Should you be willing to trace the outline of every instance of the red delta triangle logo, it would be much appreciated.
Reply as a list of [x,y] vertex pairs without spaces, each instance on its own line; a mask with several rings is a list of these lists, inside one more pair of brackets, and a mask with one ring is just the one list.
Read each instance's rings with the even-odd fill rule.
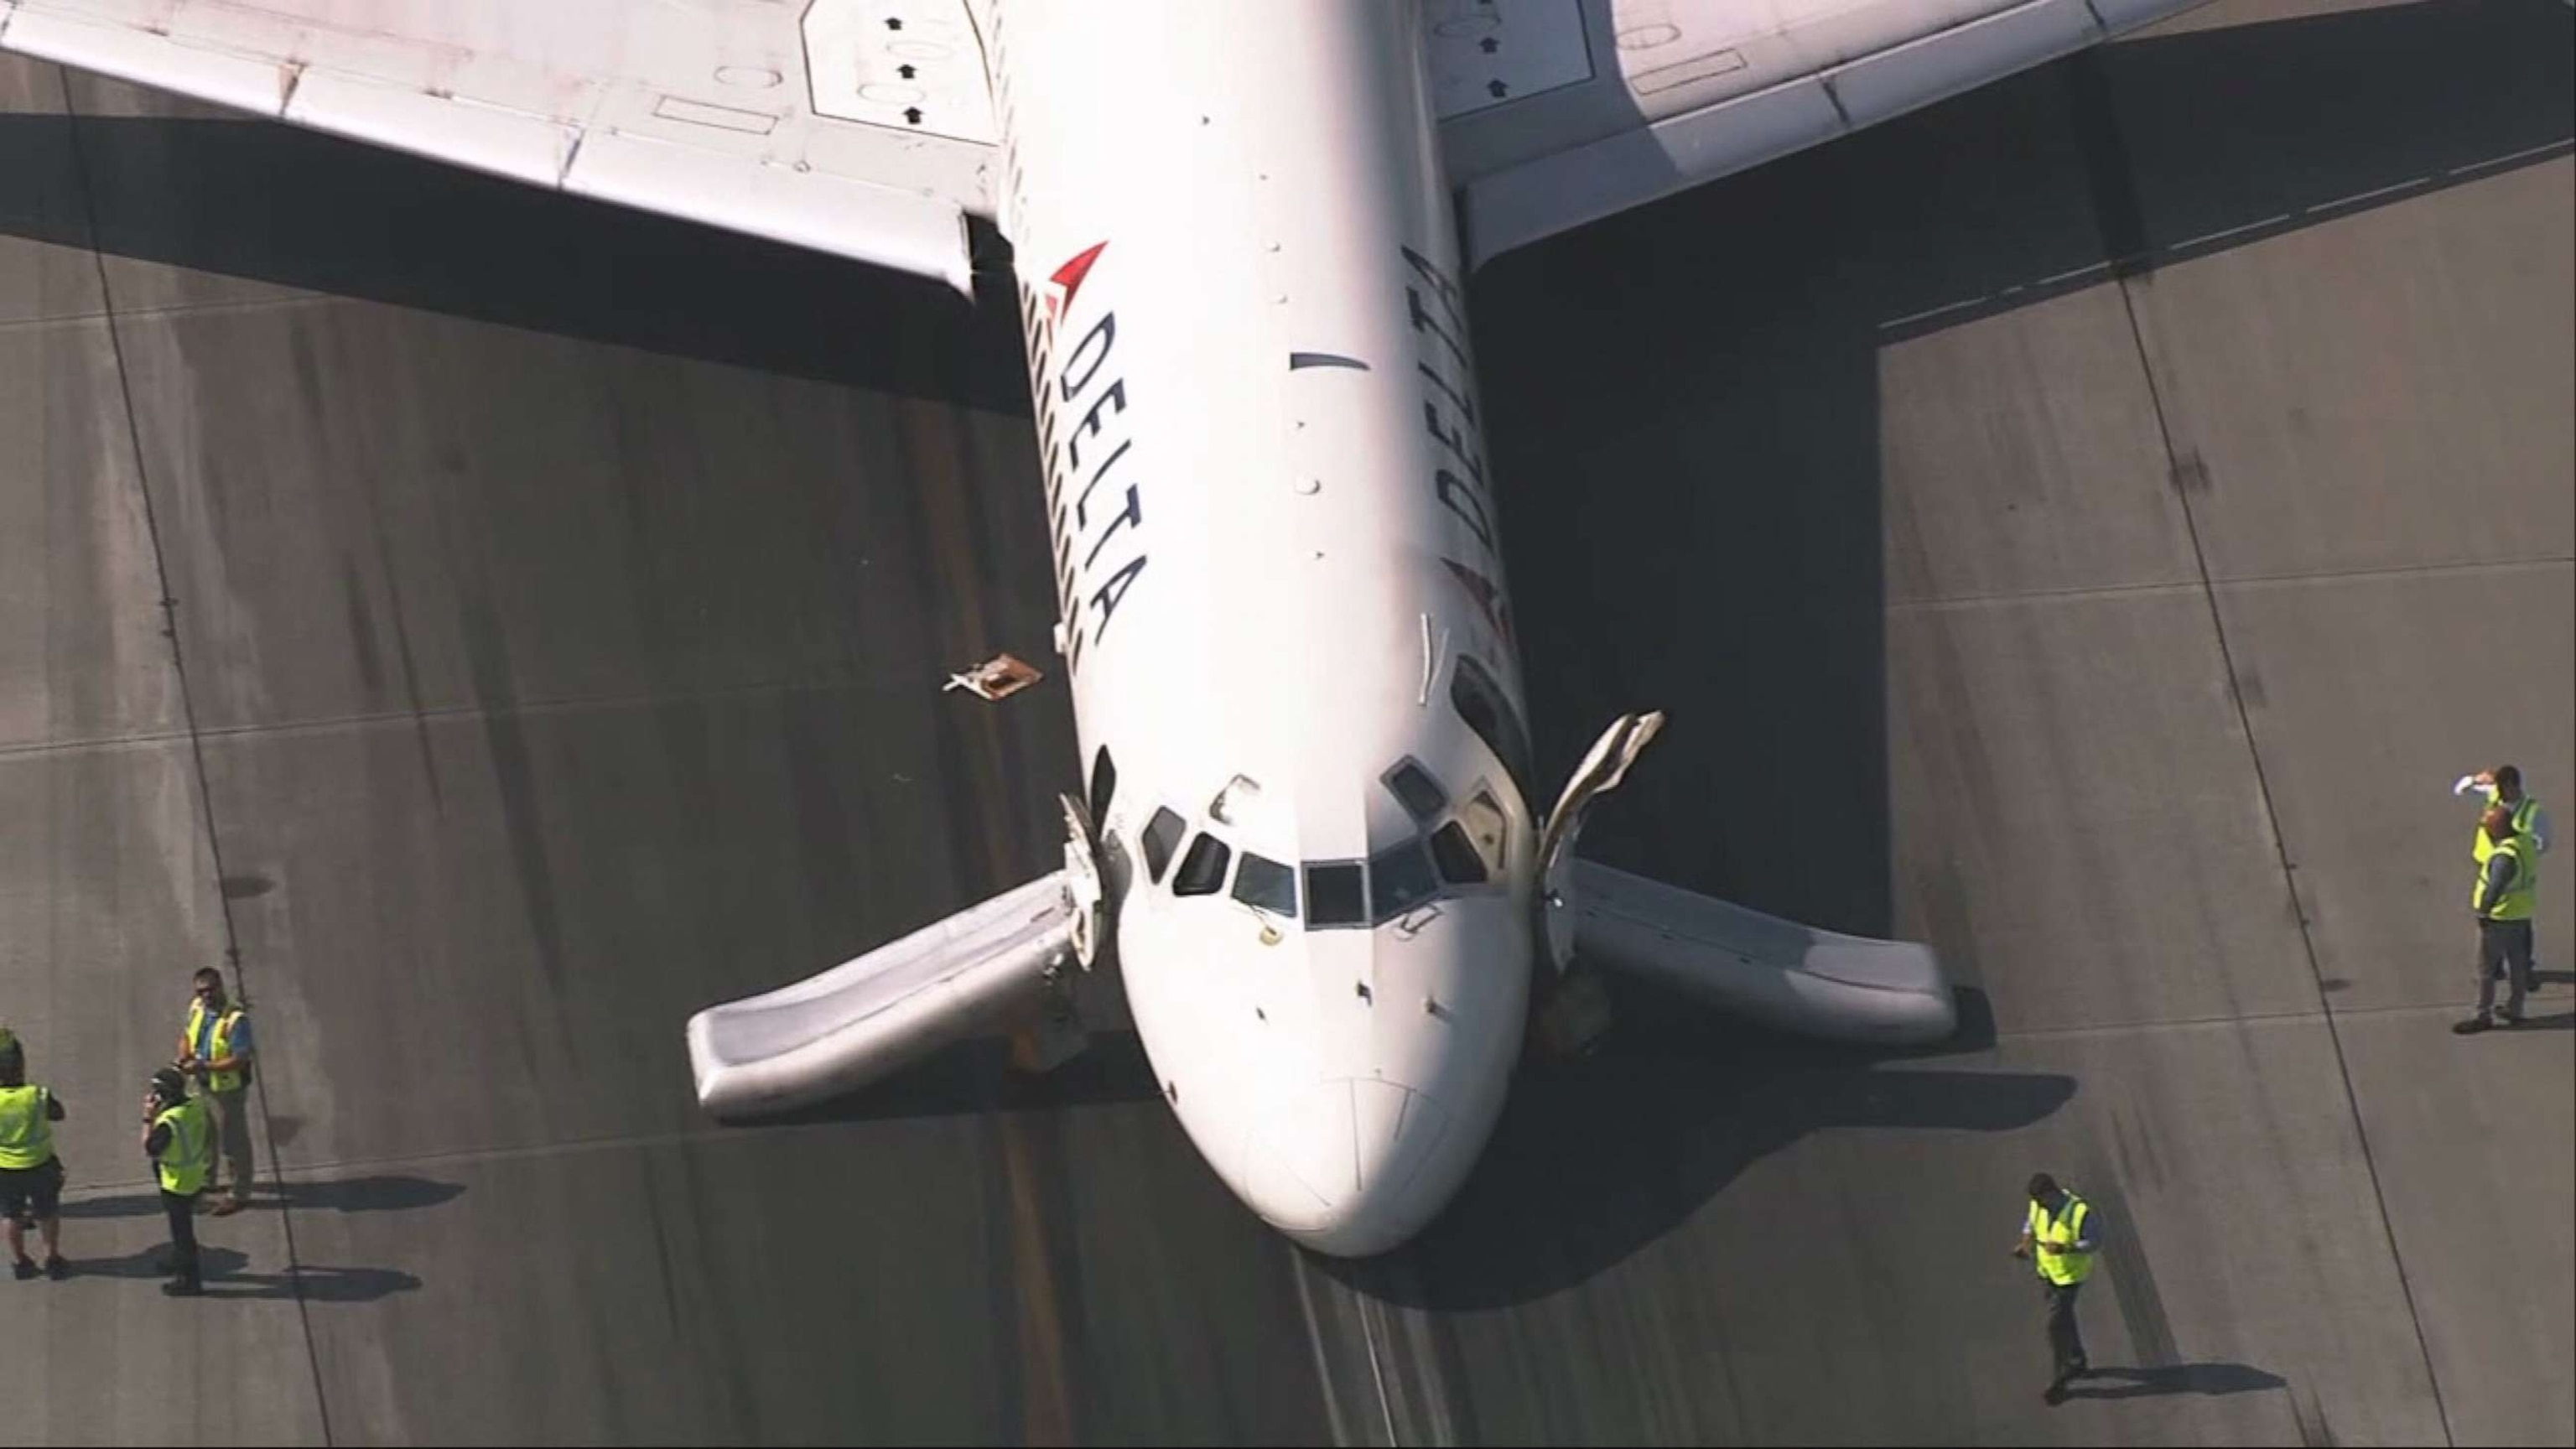
[[1057,268],[1050,276],[1044,298],[1048,319],[1051,326],[1059,323],[1062,311],[1070,307],[1081,285],[1106,245],[1104,241],[1083,250]]
[[1452,559],[1442,558],[1444,564],[1474,601],[1488,622],[1508,647],[1516,648],[1507,605],[1503,600],[1500,590],[1484,575]]

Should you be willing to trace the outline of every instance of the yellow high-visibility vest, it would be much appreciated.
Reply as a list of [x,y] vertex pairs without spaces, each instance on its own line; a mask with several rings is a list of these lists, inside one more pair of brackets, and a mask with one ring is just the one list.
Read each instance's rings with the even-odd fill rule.
[[2089,1214],[2089,1204],[2069,1191],[2066,1195],[2065,1209],[2052,1220],[2040,1203],[2032,1202],[2028,1213],[2029,1230],[2034,1240],[2037,1271],[2047,1281],[2060,1287],[2084,1282],[2092,1270],[2094,1253],[2077,1251],[2072,1245],[2082,1237],[2081,1227]]
[[2529,920],[2536,907],[2537,882],[2533,842],[2529,835],[2516,834],[2495,847],[2493,853],[2507,853],[2515,863],[2513,879],[2497,894],[2490,910],[2486,867],[2481,864],[2472,891],[2472,908],[2481,918],[2499,921]]
[[202,1100],[193,1096],[176,1105],[165,1109],[154,1118],[154,1126],[168,1125],[172,1137],[158,1160],[159,1181],[163,1190],[186,1197],[201,1192],[213,1166],[214,1146],[210,1116]]
[[[243,1008],[237,1003],[228,1003],[216,1021],[205,1051],[200,1054],[205,1061],[222,1060],[232,1055],[232,1033],[243,1015]],[[186,1040],[191,1051],[195,1051],[204,1027],[207,1010],[204,1001],[191,1001],[185,1028]],[[239,1068],[208,1073],[205,1084],[209,1090],[224,1092],[238,1090],[244,1085],[245,1075]]]
[[49,1093],[40,1086],[24,1085],[16,1087],[0,1087],[0,1169],[23,1170],[41,1166],[54,1157],[49,1110]]
[[[2512,807],[2511,829],[2514,835],[2527,835],[2531,833],[2538,806],[2536,799],[2527,793]],[[2473,859],[2481,871],[2496,847],[2481,824],[2473,829]],[[2484,796],[2491,806],[2500,802],[2495,787],[2485,787]]]

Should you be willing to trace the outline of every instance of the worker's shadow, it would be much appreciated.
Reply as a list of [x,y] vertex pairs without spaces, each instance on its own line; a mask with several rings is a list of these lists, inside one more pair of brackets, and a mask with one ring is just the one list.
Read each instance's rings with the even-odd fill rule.
[[[2515,1030],[2523,1031],[2544,1030],[2576,1030],[2576,1011],[2565,1011],[2544,1015],[2527,1015]],[[2576,985],[2576,970],[2538,970],[2533,973],[2533,984],[2535,988]]]
[[[412,1210],[440,1205],[464,1193],[463,1185],[404,1175],[380,1175],[342,1179],[277,1181],[264,1176],[244,1207],[248,1213],[281,1207],[299,1210],[325,1210],[345,1213]],[[164,1211],[158,1193],[148,1192],[111,1197],[64,1200],[60,1211],[64,1218],[103,1219],[159,1216]]]
[[2123,1399],[2182,1394],[2220,1396],[2284,1387],[2286,1379],[2240,1363],[2205,1362],[2153,1367],[2106,1367],[2093,1369],[2088,1377],[2067,1387],[2069,1399]]
[[[395,1293],[415,1290],[423,1286],[418,1276],[398,1270],[305,1265],[288,1272],[248,1273],[249,1256],[236,1248],[200,1243],[199,1260],[206,1299],[297,1300],[324,1302],[370,1302]],[[162,1280],[171,1277],[170,1248],[163,1242],[116,1259],[73,1259],[72,1276]]]

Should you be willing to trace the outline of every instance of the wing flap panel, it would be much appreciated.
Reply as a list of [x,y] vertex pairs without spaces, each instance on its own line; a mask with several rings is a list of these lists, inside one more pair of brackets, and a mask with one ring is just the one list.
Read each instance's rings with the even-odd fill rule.
[[548,188],[559,185],[581,135],[576,127],[539,116],[385,85],[330,72],[311,71],[293,85],[281,117],[289,122],[398,150],[423,152],[417,138],[434,132],[439,138],[435,158]]

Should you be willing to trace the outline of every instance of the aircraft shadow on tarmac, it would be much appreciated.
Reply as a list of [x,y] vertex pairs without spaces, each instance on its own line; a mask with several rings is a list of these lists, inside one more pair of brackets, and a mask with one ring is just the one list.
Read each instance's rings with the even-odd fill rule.
[[1474,323],[1541,777],[1558,779],[1618,711],[1663,707],[1672,719],[1628,787],[1594,811],[1584,848],[1608,863],[1826,927],[1879,935],[1891,929],[1880,354],[1891,340],[2100,282],[2104,264],[2132,273],[2481,176],[2568,150],[2576,95],[2565,59],[2576,25],[2566,4],[2508,2],[2386,8],[2117,44],[1937,106],[1939,125],[1898,122],[1498,259],[1476,277]]
[[[1606,720],[1628,708],[1666,708],[1673,722],[1625,789],[1596,810],[1585,850],[1605,861],[1828,928],[1885,935],[1892,926],[1878,364],[1888,341],[2074,289],[2568,153],[2571,13],[2560,0],[2457,0],[2185,34],[2097,50],[1952,100],[1926,113],[1498,260],[1472,284],[1488,430],[1542,777],[1560,779]],[[0,115],[0,232],[826,381],[1025,414],[1023,360],[992,236],[974,310],[933,284],[280,127],[195,120]],[[1902,1066],[1902,1057],[1808,1047],[1615,986],[1621,1021],[1593,1058],[1525,1073],[1487,1153],[1449,1214],[1393,1261],[1339,1268],[1391,1297],[1457,1306],[1518,1302],[1597,1273],[1686,1218],[1751,1162],[1810,1131],[1843,1127],[2008,1131],[2046,1117],[2078,1090],[2072,1078]],[[1110,1032],[1067,1069],[1031,1082],[1001,1072],[999,1042],[968,1043],[879,1088],[785,1121],[1146,1101],[1156,1087],[1132,1035]],[[2141,1371],[2134,1392],[2219,1392],[2257,1370],[2194,1364]],[[1970,1029],[1944,1053],[1974,1053],[1991,1040],[1973,962],[1951,958],[1969,990]],[[1936,945],[1946,906],[1928,886]]]
[[[1390,1256],[1358,1264],[1315,1258],[1318,1267],[1384,1298],[1449,1309],[1523,1302],[1583,1281],[1667,1233],[1755,1161],[1812,1131],[1837,1128],[2009,1131],[2040,1121],[2073,1098],[2075,1079],[2054,1074],[1904,1068],[1905,1061],[1983,1052],[1993,1045],[1992,1019],[1981,992],[1961,990],[1962,1032],[1936,1049],[1913,1052],[1833,1048],[1787,1039],[1641,987],[1613,982],[1614,1025],[1589,1057],[1523,1067],[1496,1133],[1452,1207],[1414,1243]],[[810,1108],[758,1119],[774,1125],[1155,1100],[1157,1083],[1132,1031],[1095,1032],[1089,1052],[1047,1077],[1022,1077],[1004,1069],[1005,1044],[992,1040],[961,1043],[887,1083]]]
[[1689,1218],[1751,1164],[1813,1132],[1837,1129],[2011,1131],[2042,1120],[2073,1099],[2078,1082],[2065,1075],[1905,1067],[1904,1062],[1990,1048],[1993,1028],[1981,994],[1962,991],[1963,1033],[1934,1052],[1835,1049],[1785,1038],[1618,982],[1610,987],[1618,1022],[1586,1059],[1524,1067],[1492,1140],[1452,1206],[1412,1243],[1385,1257],[1357,1262],[1309,1257],[1316,1268],[1379,1299],[1446,1311],[1501,1307],[1546,1297],[1615,1265]]

